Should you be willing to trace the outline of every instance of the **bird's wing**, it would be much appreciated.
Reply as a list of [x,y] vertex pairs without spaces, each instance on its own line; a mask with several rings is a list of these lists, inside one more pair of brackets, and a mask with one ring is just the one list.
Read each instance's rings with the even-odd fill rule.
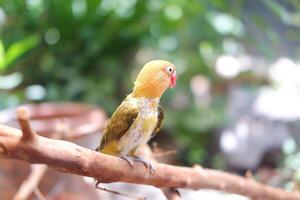
[[116,110],[109,121],[107,123],[103,133],[104,134],[101,142],[100,149],[100,150],[104,148],[106,144],[107,144],[113,141],[118,141],[129,129],[137,117],[139,112],[139,111],[136,104],[132,103],[129,99],[125,99],[122,103]]
[[159,104],[158,109],[158,118],[156,126],[152,134],[152,137],[154,137],[161,129],[163,125],[164,113],[162,108]]

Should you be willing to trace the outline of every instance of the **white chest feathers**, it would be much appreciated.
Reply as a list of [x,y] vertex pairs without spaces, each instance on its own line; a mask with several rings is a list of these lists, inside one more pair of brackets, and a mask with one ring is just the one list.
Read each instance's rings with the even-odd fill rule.
[[154,99],[140,98],[136,100],[136,104],[139,110],[139,113],[136,119],[133,123],[132,125],[125,135],[121,137],[120,144],[120,154],[124,155],[128,155],[128,154],[132,149],[137,148],[140,144],[144,144],[148,142],[156,126],[158,118],[158,111],[157,107],[158,105],[159,99]]

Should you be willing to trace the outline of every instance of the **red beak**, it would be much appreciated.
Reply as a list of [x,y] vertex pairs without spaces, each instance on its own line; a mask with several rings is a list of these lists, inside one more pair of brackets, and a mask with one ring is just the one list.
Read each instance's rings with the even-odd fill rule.
[[170,88],[174,88],[176,85],[177,78],[176,73],[176,71],[173,71],[175,72],[171,75],[171,79]]

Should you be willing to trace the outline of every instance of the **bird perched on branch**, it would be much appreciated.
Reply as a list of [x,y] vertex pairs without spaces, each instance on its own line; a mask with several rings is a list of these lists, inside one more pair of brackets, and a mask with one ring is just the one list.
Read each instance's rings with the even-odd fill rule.
[[145,64],[141,70],[134,84],[133,92],[127,96],[113,114],[111,118],[106,125],[100,145],[96,150],[103,153],[121,157],[122,158],[127,161],[131,168],[134,166],[134,161],[140,161],[148,168],[150,173],[154,173],[154,169],[150,163],[142,158],[138,157],[136,153],[137,148],[142,144],[145,144],[161,129],[163,120],[163,111],[159,103],[159,101],[166,89],[175,87],[176,83],[176,69],[172,63],[162,60],[154,60]]

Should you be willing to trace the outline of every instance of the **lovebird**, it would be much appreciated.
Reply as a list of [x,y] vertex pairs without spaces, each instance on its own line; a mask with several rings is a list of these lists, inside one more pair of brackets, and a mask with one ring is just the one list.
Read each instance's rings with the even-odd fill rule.
[[128,95],[118,107],[108,121],[103,132],[103,136],[100,145],[96,150],[106,154],[117,156],[127,161],[132,169],[134,165],[134,161],[142,162],[147,168],[149,170],[150,174],[155,172],[155,170],[151,164],[151,163],[142,158],[138,157],[136,154],[138,148],[141,144],[145,144],[162,129],[164,115],[162,108],[159,104],[160,99],[164,92],[169,88],[174,88],[176,84],[176,68],[171,62],[163,60],[152,60],[143,66],[136,79],[132,93]]

